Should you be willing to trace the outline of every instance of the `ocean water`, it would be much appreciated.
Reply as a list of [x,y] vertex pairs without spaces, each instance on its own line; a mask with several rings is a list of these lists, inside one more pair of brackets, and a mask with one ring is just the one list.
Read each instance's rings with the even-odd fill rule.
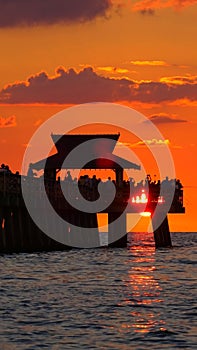
[[155,251],[152,235],[142,233],[129,235],[130,244],[128,248],[77,250],[62,252],[5,255],[0,257],[0,349],[26,349],[115,349],[119,350],[136,349],[142,350],[149,349],[197,349],[196,328],[196,255],[197,233],[172,233],[173,249],[164,249]]

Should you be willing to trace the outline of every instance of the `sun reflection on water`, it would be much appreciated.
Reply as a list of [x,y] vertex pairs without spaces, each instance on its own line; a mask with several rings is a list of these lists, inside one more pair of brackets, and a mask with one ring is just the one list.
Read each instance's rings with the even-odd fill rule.
[[140,234],[140,241],[145,243],[138,245],[134,242],[139,242],[139,234],[133,235],[132,233],[133,241],[129,248],[131,255],[131,259],[126,262],[128,269],[128,278],[124,282],[127,295],[121,304],[130,308],[130,322],[126,324],[124,322],[121,326],[122,329],[128,328],[132,328],[133,331],[137,333],[147,333],[151,331],[156,327],[160,327],[164,325],[165,321],[162,321],[161,316],[158,310],[158,305],[162,303],[163,301],[161,297],[161,288],[154,276],[155,266],[155,246],[146,242],[146,234]]

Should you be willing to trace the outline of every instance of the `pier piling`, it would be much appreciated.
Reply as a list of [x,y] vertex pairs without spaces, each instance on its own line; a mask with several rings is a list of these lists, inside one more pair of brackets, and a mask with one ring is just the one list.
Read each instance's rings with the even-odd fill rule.
[[171,248],[172,246],[171,237],[169,227],[168,219],[167,214],[162,222],[163,223],[158,224],[158,218],[156,217],[152,217],[152,224],[154,237],[155,243],[155,247],[158,248],[163,248],[167,247]]

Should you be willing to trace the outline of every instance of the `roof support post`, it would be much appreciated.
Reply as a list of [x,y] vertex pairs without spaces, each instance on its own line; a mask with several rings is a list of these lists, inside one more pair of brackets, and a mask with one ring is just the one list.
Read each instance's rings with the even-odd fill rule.
[[116,178],[116,183],[118,187],[122,187],[123,183],[123,168],[118,168],[115,170]]

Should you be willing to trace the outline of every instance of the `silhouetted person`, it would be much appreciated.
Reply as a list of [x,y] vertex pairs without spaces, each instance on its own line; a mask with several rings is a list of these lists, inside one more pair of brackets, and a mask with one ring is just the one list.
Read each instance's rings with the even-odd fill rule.
[[11,170],[10,170],[8,165],[2,164],[1,163],[0,172],[3,173],[12,173]]
[[176,189],[180,190],[181,188],[182,190],[183,186],[180,181],[179,179],[177,180],[176,181]]
[[8,165],[6,165],[5,168],[7,173],[11,173],[11,170],[10,170]]
[[2,173],[6,172],[5,166],[6,165],[2,163],[0,169],[0,173]]
[[27,174],[28,177],[33,177],[34,175],[32,166],[32,162],[31,164],[30,162],[29,167]]
[[72,177],[69,170],[68,172],[67,170],[67,176],[65,177],[65,181],[72,182]]
[[96,177],[96,175],[93,175],[92,180],[92,186],[95,190],[96,187],[97,189],[98,181]]

